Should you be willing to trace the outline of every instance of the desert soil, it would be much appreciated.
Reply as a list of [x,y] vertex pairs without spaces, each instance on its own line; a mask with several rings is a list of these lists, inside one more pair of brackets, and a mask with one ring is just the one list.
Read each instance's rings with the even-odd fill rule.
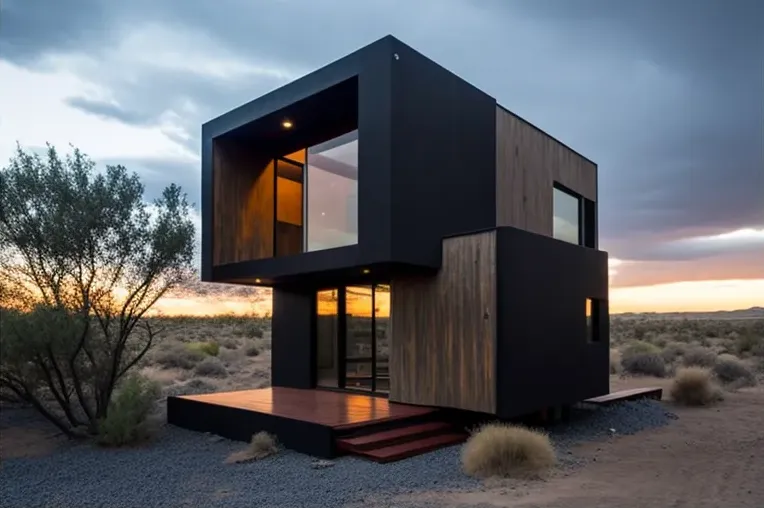
[[[682,408],[671,406],[672,410],[679,418],[666,427],[629,436],[616,437],[607,442],[593,442],[582,444],[575,449],[575,454],[592,460],[589,464],[570,472],[556,472],[541,480],[488,482],[483,490],[477,492],[425,493],[400,500],[403,505],[429,504],[446,507],[589,508],[593,507],[644,508],[670,507],[705,508],[764,508],[764,389],[758,387],[725,394],[725,400],[716,406],[707,408]],[[643,386],[668,386],[668,381],[645,378],[612,378],[612,390]]]
[[[627,508],[683,507],[692,508],[764,508],[764,388],[757,387],[726,394],[723,402],[714,407],[694,409],[670,406],[679,418],[666,427],[645,431],[629,436],[615,437],[606,442],[589,442],[575,448],[576,455],[591,461],[572,471],[556,471],[542,479],[489,481],[482,490],[473,492],[426,492],[398,499],[402,506],[491,507],[556,508],[588,508],[596,506]],[[4,428],[0,436],[0,452],[4,458],[45,454],[53,451],[62,438],[53,430]],[[668,381],[648,378],[620,378],[614,376],[611,381],[614,390],[639,386],[668,386]],[[370,498],[366,504],[371,508],[376,503]]]

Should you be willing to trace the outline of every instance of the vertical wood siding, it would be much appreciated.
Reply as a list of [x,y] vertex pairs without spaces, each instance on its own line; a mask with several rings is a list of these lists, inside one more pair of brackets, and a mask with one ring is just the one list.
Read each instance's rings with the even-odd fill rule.
[[510,226],[552,237],[553,229],[553,183],[557,182],[588,199],[597,202],[597,166],[590,161],[501,107],[496,108],[496,172],[496,200],[497,226]]
[[274,250],[273,240],[274,234],[274,165],[271,159],[256,156],[253,151],[242,146],[238,142],[229,140],[215,140],[213,146],[213,222],[214,226],[213,243],[213,265],[217,265],[272,257]]
[[493,413],[496,407],[495,357],[496,337],[496,232],[490,231],[475,234],[448,238],[443,241],[443,264],[438,274],[432,277],[412,278],[393,280],[391,295],[391,357],[390,362],[391,380],[390,401],[446,407]]

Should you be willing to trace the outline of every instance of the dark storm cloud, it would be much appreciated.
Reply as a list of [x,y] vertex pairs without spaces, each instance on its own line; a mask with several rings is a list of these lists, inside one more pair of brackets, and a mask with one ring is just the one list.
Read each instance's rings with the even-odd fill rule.
[[[167,22],[218,41],[236,55],[304,71],[315,68],[390,32],[497,98],[499,102],[598,162],[600,169],[600,213],[602,244],[614,257],[654,259],[685,259],[699,256],[696,246],[672,242],[684,236],[700,236],[764,224],[764,2],[757,0],[716,1],[688,0],[631,2],[603,0],[508,2],[501,0],[352,1],[348,0],[247,2],[243,1],[214,2],[187,0],[179,10],[177,2],[84,0],[72,2],[32,2],[12,0],[3,7],[3,32],[0,36],[0,56],[18,63],[33,63],[36,57],[51,51],[82,51],[94,56],[113,46],[116,38],[128,28],[151,22]],[[87,77],[110,88],[121,108],[80,98],[71,99],[78,108],[130,123],[156,124],[164,111],[181,109],[183,101],[196,105],[194,112],[182,115],[187,136],[175,137],[197,152],[200,123],[282,84],[284,80],[273,75],[252,76],[234,83],[189,72],[149,70],[138,79],[128,79],[106,62],[104,70]],[[198,192],[198,168],[162,167],[160,161],[134,161],[148,177],[147,184],[164,186],[169,179],[180,179],[186,188]],[[186,47],[189,54],[204,48]]]
[[114,119],[129,125],[142,126],[153,125],[156,116],[152,114],[142,114],[139,112],[126,110],[119,106],[103,101],[91,99],[84,97],[71,97],[66,100],[67,105],[85,112],[107,119]]

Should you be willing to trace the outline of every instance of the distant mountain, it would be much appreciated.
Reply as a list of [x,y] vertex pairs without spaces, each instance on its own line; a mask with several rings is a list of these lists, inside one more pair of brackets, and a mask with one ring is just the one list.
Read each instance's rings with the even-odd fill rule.
[[764,307],[756,306],[746,309],[727,311],[695,312],[682,312],[660,313],[656,312],[642,313],[625,313],[611,314],[612,317],[627,318],[645,318],[668,319],[764,319]]

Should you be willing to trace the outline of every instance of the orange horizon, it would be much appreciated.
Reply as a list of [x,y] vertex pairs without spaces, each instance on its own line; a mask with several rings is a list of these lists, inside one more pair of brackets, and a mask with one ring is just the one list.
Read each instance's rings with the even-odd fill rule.
[[[764,279],[753,279],[747,280],[734,279],[730,280],[688,281],[665,283],[648,286],[610,287],[610,304],[611,314],[636,313],[705,312],[741,310],[764,305]],[[219,295],[213,297],[172,295],[158,301],[150,314],[171,317],[187,316],[192,317],[235,315],[264,315],[272,311],[270,298],[264,301],[255,301],[251,298],[239,296],[223,297]],[[389,309],[389,300],[378,302]]]

